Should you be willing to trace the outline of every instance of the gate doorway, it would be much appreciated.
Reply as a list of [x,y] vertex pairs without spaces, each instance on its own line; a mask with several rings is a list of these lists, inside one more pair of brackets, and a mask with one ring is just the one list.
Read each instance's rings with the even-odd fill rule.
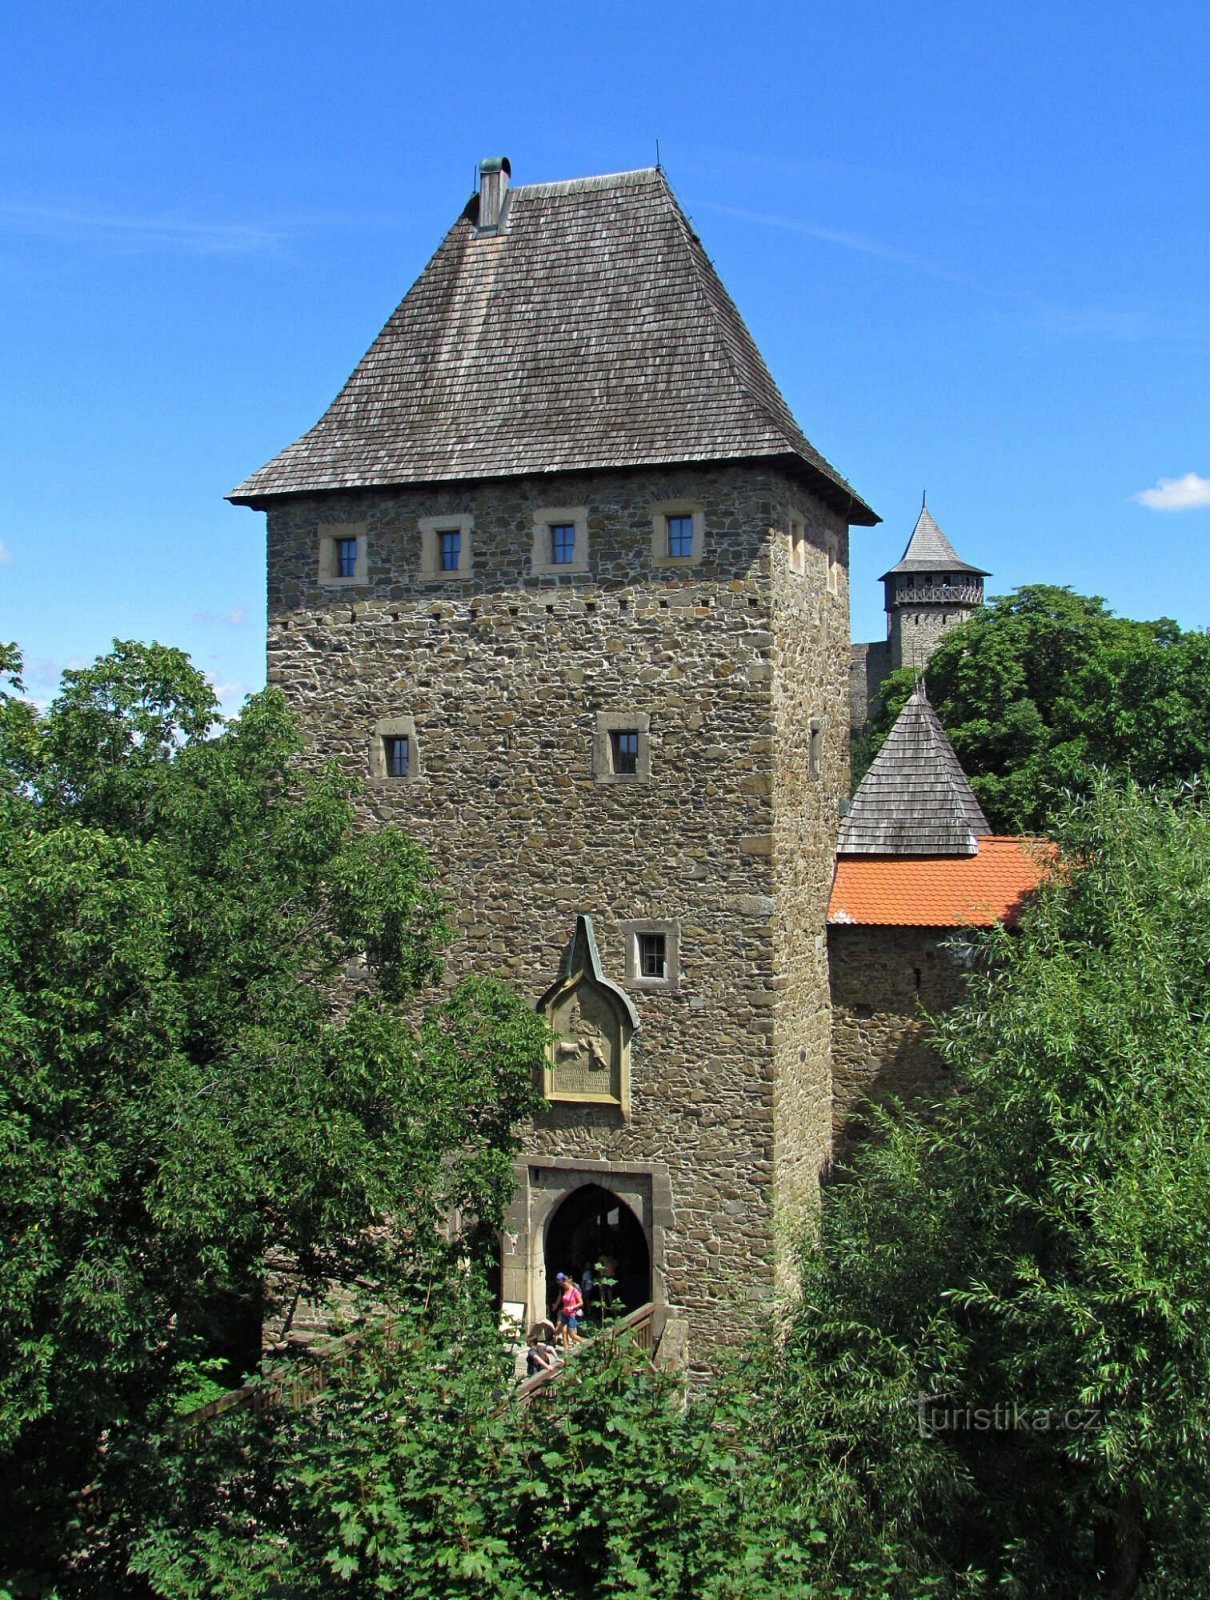
[[557,1293],[556,1273],[568,1273],[584,1292],[587,1322],[591,1326],[612,1312],[623,1314],[637,1309],[652,1299],[651,1255],[644,1229],[633,1211],[619,1196],[594,1183],[577,1188],[558,1207],[547,1224],[544,1253],[546,1308],[549,1312]]

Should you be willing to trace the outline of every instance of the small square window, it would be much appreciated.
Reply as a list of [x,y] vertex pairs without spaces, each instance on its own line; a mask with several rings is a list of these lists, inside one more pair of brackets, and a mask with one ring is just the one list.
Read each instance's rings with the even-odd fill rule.
[[369,775],[372,780],[380,780],[405,788],[422,779],[422,754],[417,737],[415,719],[410,715],[391,715],[377,720],[371,728],[368,745]]
[[610,734],[613,773],[620,775],[634,775],[638,772],[639,734],[637,730],[613,730]]
[[356,574],[358,546],[357,538],[341,538],[336,541],[337,551],[337,575],[343,578],[353,578]]
[[691,515],[669,515],[667,519],[667,554],[674,558],[688,558],[694,554],[693,528],[693,519]]
[[637,963],[638,975],[645,978],[666,981],[668,976],[666,935],[661,932],[640,932],[637,936]]
[[456,572],[460,570],[462,536],[459,529],[440,531],[440,569],[445,572]]
[[551,563],[557,565],[571,565],[575,558],[575,524],[560,523],[551,525],[550,531],[551,547]]
[[624,951],[624,978],[627,985],[651,992],[679,992],[681,985],[680,954],[680,925],[674,920],[649,918],[638,921],[623,921],[619,925]]
[[591,753],[594,780],[601,783],[627,785],[647,781],[651,773],[650,715],[630,708],[614,712],[597,712]]
[[697,502],[665,502],[651,507],[651,553],[653,564],[657,567],[666,566],[679,567],[699,563],[703,556],[705,523],[703,506]]
[[409,777],[410,765],[410,740],[408,736],[390,735],[384,738],[385,773],[388,778],[402,779]]

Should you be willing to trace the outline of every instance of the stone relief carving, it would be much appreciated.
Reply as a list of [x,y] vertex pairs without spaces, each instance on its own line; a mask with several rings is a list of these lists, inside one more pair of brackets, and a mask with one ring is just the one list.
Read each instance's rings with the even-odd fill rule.
[[537,1004],[555,1037],[548,1048],[542,1091],[548,1100],[613,1104],[629,1115],[629,1062],[631,1037],[639,1019],[626,993],[603,976],[589,916],[581,915],[562,962],[560,976]]

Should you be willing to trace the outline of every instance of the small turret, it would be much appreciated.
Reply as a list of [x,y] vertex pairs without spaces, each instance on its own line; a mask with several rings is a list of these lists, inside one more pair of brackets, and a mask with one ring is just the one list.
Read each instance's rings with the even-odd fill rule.
[[924,503],[901,560],[883,574],[892,670],[908,665],[923,670],[942,635],[966,620],[983,602],[983,579],[989,574],[961,560]]

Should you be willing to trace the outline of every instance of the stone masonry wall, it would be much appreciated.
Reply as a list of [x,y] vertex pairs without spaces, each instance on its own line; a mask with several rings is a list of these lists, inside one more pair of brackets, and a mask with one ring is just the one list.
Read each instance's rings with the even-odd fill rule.
[[891,669],[890,640],[855,644],[851,646],[849,692],[849,718],[851,730],[863,730],[869,721],[870,709],[877,696],[883,681]]
[[[848,667],[849,663],[848,530],[840,516],[806,502],[789,481],[784,486],[786,514],[775,528],[772,544],[773,688],[774,731],[773,838],[776,907],[773,922],[775,961],[773,1028],[774,1066],[775,1261],[777,1288],[784,1294],[793,1288],[795,1251],[817,1208],[820,1174],[829,1161],[831,1138],[830,1014],[825,923],[839,822],[839,802],[849,791]],[[801,518],[808,541],[801,574],[789,558],[789,513]]]
[[[827,574],[818,559],[791,599],[771,569],[771,529],[782,526],[788,484],[766,469],[736,465],[569,476],[289,500],[269,514],[269,677],[303,716],[311,753],[366,778],[374,729],[384,719],[412,719],[421,776],[368,779],[360,807],[367,823],[403,826],[428,848],[439,866],[459,923],[450,969],[495,972],[532,1000],[550,985],[578,912],[591,914],[606,976],[624,984],[623,922],[645,919],[680,923],[680,985],[669,992],[628,989],[641,1017],[632,1052],[630,1121],[612,1107],[556,1104],[524,1136],[526,1157],[658,1165],[672,1185],[659,1297],[689,1316],[694,1361],[756,1322],[773,1286],[773,1188],[798,1195],[817,1160],[828,1057],[821,901],[834,847],[847,638],[842,599],[819,595]],[[575,576],[529,577],[535,507],[586,508],[588,570]],[[612,784],[595,781],[592,754],[598,712],[649,716],[650,777]],[[695,566],[659,566],[652,561],[652,507],[685,501],[703,506],[703,557]],[[419,518],[472,517],[470,576],[423,581]],[[320,527],[364,526],[364,582],[326,588],[318,578]],[[779,767],[774,743],[819,702],[828,731],[826,777],[808,788],[798,775],[799,749]],[[792,951],[772,918],[780,893],[802,938]],[[774,1106],[805,1129],[776,1145]],[[816,540],[828,517],[796,489]],[[787,818],[774,823],[774,796],[786,796]]]
[[962,998],[961,967],[944,942],[959,937],[953,929],[835,926],[828,929],[832,1002],[833,1135],[834,1151],[841,1157],[860,1131],[860,1107],[863,1102],[883,1103],[889,1096],[906,1100],[935,1097],[945,1091],[947,1079],[943,1063],[924,1039],[925,1015],[942,1013]]
[[912,666],[923,669],[943,636],[971,616],[972,608],[955,604],[946,608],[923,606],[898,608],[891,613],[890,664],[892,669]]

